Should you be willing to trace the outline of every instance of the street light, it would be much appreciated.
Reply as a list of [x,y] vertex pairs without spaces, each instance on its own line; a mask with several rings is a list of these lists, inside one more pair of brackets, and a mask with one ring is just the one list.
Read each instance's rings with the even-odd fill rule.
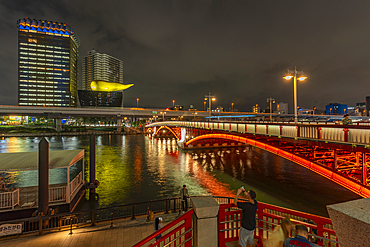
[[232,109],[232,113],[233,111],[233,109],[234,103],[231,103]]
[[205,95],[204,101],[205,99],[205,101],[208,100],[209,102],[209,122],[211,118],[211,101],[215,101],[217,99],[209,93],[209,95]]
[[195,115],[199,114],[196,112],[191,113],[193,114],[193,120],[195,120]]
[[164,122],[165,118],[164,120],[164,114],[165,116],[166,112],[160,112],[161,115],[162,113],[162,119]]
[[138,111],[138,106],[139,98],[137,98],[137,109]]
[[206,101],[204,101],[204,111],[206,111]]
[[294,70],[287,70],[287,74],[284,78],[284,79],[289,80],[292,78],[294,79],[294,107],[295,123],[297,123],[297,79],[300,81],[304,81],[307,77],[303,75],[303,71],[298,71],[297,72],[296,67],[294,67]]
[[270,121],[272,121],[272,103],[275,103],[275,99],[274,99],[270,97],[268,99],[267,97],[267,102],[271,103],[270,104]]
[[173,102],[173,108],[175,106],[174,103],[175,105],[175,100],[171,101]]

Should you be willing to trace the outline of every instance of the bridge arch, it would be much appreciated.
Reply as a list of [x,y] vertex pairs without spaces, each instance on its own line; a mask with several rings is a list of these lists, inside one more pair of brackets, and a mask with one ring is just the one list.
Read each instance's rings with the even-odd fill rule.
[[161,127],[157,129],[158,130],[154,133],[153,137],[154,136],[158,134],[160,130],[165,129],[169,130],[176,138],[178,140],[180,140],[180,136],[179,138],[178,134],[175,133],[175,131],[173,131],[170,127],[166,126],[161,126]]
[[238,136],[230,134],[213,134],[205,134],[194,138],[190,140],[185,143],[185,147],[197,141],[208,139],[219,139],[230,140],[254,146],[270,152],[284,158],[289,160],[310,170],[340,185],[363,197],[367,198],[370,197],[370,189],[355,182],[339,174],[316,163],[301,157],[295,154],[286,151],[276,147],[256,140],[247,138],[242,136]]

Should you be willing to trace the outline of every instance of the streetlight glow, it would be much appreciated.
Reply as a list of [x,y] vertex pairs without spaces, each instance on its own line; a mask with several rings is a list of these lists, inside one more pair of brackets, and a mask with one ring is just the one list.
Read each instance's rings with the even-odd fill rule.
[[[294,70],[289,70],[288,68],[287,73],[288,75],[285,76],[284,79],[289,80],[292,78],[294,79],[294,114],[295,118],[294,119],[295,123],[297,123],[297,78],[299,81],[303,81],[308,77],[304,76],[304,75],[303,71],[298,71],[297,72],[296,67],[294,67]],[[298,75],[298,79],[297,77]]]
[[[208,100],[209,102],[209,122],[211,118],[211,101],[215,101],[217,99],[209,93],[210,94],[203,96],[205,97],[204,99],[205,101]],[[205,102],[204,102],[205,105],[206,102]]]

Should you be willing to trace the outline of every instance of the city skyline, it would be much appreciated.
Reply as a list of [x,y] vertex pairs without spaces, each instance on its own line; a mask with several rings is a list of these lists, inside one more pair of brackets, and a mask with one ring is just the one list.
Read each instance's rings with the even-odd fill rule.
[[79,70],[79,89],[82,89],[81,76],[82,56],[94,47],[98,47],[100,52],[109,54],[124,61],[124,84],[135,83],[134,87],[125,94],[125,106],[136,106],[136,99],[140,97],[140,106],[171,107],[173,100],[187,108],[192,103],[199,109],[203,109],[203,96],[209,92],[217,98],[213,106],[223,105],[227,110],[233,102],[234,109],[251,111],[254,104],[258,104],[263,108],[267,107],[266,97],[273,97],[278,102],[287,102],[292,112],[293,98],[293,86],[291,81],[286,81],[282,78],[286,70],[294,67],[305,72],[307,80],[298,84],[298,106],[311,109],[314,105],[322,109],[330,102],[336,102],[353,106],[358,102],[363,102],[370,93],[366,88],[368,81],[369,53],[367,46],[370,37],[365,24],[370,21],[367,14],[370,9],[370,4],[366,1],[358,1],[355,5],[345,1],[314,1],[304,2],[286,1],[282,2],[270,1],[251,2],[185,1],[174,3],[146,1],[123,1],[119,3],[109,1],[104,5],[94,1],[67,1],[54,3],[43,1],[34,1],[30,3],[2,2],[1,36],[0,71],[1,80],[0,104],[17,105],[17,19],[25,17],[67,23],[72,26],[81,40]]

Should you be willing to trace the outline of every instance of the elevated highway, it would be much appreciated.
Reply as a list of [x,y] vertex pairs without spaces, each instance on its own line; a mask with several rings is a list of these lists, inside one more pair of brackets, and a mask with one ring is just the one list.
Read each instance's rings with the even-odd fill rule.
[[342,125],[313,123],[299,124],[280,122],[201,122],[169,121],[153,123],[147,126],[148,131],[155,137],[172,134],[178,141],[178,145],[183,149],[202,148],[219,148],[223,146],[232,146],[236,147],[247,144],[263,149],[290,160],[315,172],[366,198],[370,196],[370,123],[358,123],[358,125]]

